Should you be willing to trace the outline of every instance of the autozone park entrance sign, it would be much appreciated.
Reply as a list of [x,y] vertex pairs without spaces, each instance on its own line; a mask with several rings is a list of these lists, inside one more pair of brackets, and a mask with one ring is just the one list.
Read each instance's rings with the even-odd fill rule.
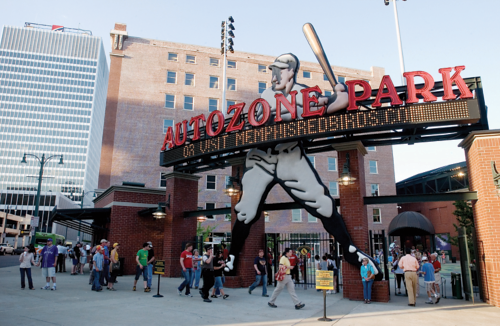
[[[376,146],[463,138],[472,130],[488,129],[481,81],[479,77],[463,79],[460,75],[465,66],[439,69],[443,78],[443,82],[435,82],[430,74],[422,71],[408,72],[404,74],[408,86],[394,87],[390,76],[384,76],[378,89],[373,90],[365,80],[349,80],[346,84],[349,101],[347,108],[327,116],[325,107],[313,106],[318,102],[317,95],[322,94],[318,86],[303,89],[298,93],[290,92],[291,101],[279,94],[275,94],[275,112],[271,111],[269,102],[262,98],[256,99],[245,111],[246,103],[239,103],[228,108],[228,113],[233,115],[225,119],[221,111],[211,112],[209,116],[199,115],[176,124],[174,128],[168,128],[160,153],[160,165],[165,167],[174,166],[178,171],[192,172],[210,169],[207,164],[224,161],[230,158],[243,156],[242,150],[253,147],[266,146],[289,141],[302,141],[307,151],[312,153],[332,150],[332,144],[348,141],[361,140],[365,146]],[[303,108],[302,114],[298,118],[296,102],[300,95]],[[292,121],[283,121],[281,114],[286,111],[292,116]],[[415,84],[416,75],[425,81],[421,84]],[[354,92],[357,85],[363,91]],[[188,124],[192,129],[187,134]]]

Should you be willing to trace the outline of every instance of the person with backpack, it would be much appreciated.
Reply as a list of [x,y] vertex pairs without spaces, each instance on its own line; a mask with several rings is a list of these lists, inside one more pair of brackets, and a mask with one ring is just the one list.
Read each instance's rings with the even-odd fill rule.
[[[289,257],[291,256],[293,252],[290,248],[286,248],[285,251],[280,259],[280,270],[277,274],[278,279],[277,286],[272,295],[271,299],[268,303],[269,306],[273,308],[277,308],[275,302],[277,298],[284,288],[286,287],[290,295],[295,306],[296,310],[302,309],[305,305],[298,298],[295,292],[295,285],[292,280],[290,273],[290,270],[294,268],[290,263]],[[284,276],[281,275],[280,271],[284,271]]]
[[327,257],[328,269],[329,271],[333,271],[334,272],[334,276],[333,277],[334,281],[333,286],[334,284],[334,289],[330,291],[327,291],[327,293],[333,294],[337,293],[336,288],[338,273],[338,269],[336,265],[336,262],[334,258],[330,253]]

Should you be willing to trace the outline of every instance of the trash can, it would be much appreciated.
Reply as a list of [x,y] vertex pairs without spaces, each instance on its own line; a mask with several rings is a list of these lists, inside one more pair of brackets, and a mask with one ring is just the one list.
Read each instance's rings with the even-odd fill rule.
[[456,299],[463,299],[461,285],[461,274],[459,273],[453,273],[452,271],[451,276],[451,281],[452,293],[452,297]]
[[457,259],[456,257],[451,257],[451,259],[452,263],[456,263]]
[[120,268],[118,272],[118,276],[123,276],[124,274],[124,264],[125,258],[119,258],[120,264]]

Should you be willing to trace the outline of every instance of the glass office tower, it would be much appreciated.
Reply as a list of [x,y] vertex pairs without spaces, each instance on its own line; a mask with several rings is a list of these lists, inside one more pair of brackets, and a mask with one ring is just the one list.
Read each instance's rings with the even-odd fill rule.
[[[109,70],[101,38],[93,36],[88,31],[28,23],[23,27],[4,26],[0,47],[0,192],[7,190],[31,191],[37,189],[40,166],[35,158],[28,156],[26,165],[20,163],[24,153],[34,154],[41,158],[44,153],[46,157],[60,154],[64,155],[64,165],[59,165],[59,157],[45,164],[42,191],[61,192],[76,201],[80,201],[82,192],[97,189]],[[92,193],[85,196],[85,206],[91,205]]]

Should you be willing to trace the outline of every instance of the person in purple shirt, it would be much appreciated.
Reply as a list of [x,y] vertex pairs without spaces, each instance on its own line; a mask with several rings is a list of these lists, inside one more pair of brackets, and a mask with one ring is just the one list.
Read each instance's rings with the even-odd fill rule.
[[41,259],[42,274],[46,279],[46,286],[41,288],[47,290],[50,288],[50,278],[52,278],[53,287],[50,289],[54,291],[56,290],[56,284],[55,269],[57,265],[58,253],[57,246],[53,246],[53,242],[51,238],[47,239],[47,244],[42,250],[40,255]]

